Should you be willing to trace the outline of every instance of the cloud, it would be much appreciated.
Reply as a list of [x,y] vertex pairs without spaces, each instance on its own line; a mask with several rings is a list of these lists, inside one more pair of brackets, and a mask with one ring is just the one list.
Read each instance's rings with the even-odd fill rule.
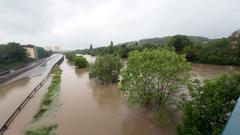
[[11,0],[3,1],[0,1],[0,37],[1,43],[12,41],[23,43],[31,43],[42,46],[59,46],[64,49],[88,48],[90,44],[98,46],[108,45],[111,40],[117,43],[145,38],[158,37],[177,34],[183,34],[205,36],[211,38],[215,38],[227,36],[234,30],[239,29],[240,19],[240,7],[239,9],[240,1],[238,0],[186,0],[182,1],[176,0],[43,0],[39,1],[35,0]]

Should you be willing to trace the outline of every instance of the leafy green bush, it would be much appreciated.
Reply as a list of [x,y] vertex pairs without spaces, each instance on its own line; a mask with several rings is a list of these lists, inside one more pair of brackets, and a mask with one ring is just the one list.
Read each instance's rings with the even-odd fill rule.
[[88,63],[88,61],[86,60],[87,59],[82,56],[76,56],[74,60],[74,62],[75,66],[79,68],[83,68],[87,67]]
[[183,106],[184,118],[182,124],[178,126],[177,134],[180,135],[220,135],[223,130],[226,123],[227,122],[240,94],[240,72],[232,75],[222,75],[213,79],[207,80],[204,81],[203,85],[196,81],[189,85],[190,94],[192,99],[185,101]]
[[118,81],[119,73],[120,75],[120,70],[122,66],[121,63],[120,58],[112,55],[106,55],[98,57],[97,58],[94,64],[90,65],[90,74],[89,72],[90,77],[94,77],[99,81],[102,83],[113,83]]
[[136,51],[130,53],[128,61],[127,66],[123,71],[122,75],[121,88],[122,90],[128,97],[129,102],[133,105],[144,107],[148,107],[152,108],[155,112],[155,117],[158,121],[160,125],[164,125],[168,123],[168,113],[169,115],[172,109],[182,102],[182,97],[183,95],[181,91],[184,84],[188,81],[190,68],[190,64],[186,60],[184,55],[179,55],[174,52],[162,49],[163,50],[152,50],[146,49],[142,52]]

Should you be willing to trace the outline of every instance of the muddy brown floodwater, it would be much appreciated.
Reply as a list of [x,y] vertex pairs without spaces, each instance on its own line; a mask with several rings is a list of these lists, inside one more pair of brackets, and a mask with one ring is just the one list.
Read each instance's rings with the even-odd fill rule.
[[[94,79],[90,79],[87,71],[83,69],[77,69],[65,60],[60,66],[63,71],[61,84],[59,101],[61,105],[55,115],[50,117],[46,117],[41,121],[41,125],[47,125],[56,122],[59,126],[56,131],[58,135],[136,135],[173,135],[178,121],[174,118],[171,123],[165,128],[155,127],[151,118],[151,112],[146,110],[129,107],[126,101],[121,94],[117,84],[105,85],[98,84]],[[15,135],[23,134],[23,129],[29,127],[33,115],[36,111],[40,101],[41,97],[46,90],[43,90],[43,92],[39,92],[35,99],[28,104],[25,110],[23,110],[14,122],[8,132],[5,132],[10,135]],[[220,73],[230,73],[239,71],[239,67],[225,66],[221,66],[198,64],[192,64],[192,71],[198,79],[203,79],[211,77]],[[22,87],[28,84],[35,85],[30,81],[34,78],[21,80],[14,83],[14,90],[10,85],[0,90],[0,105],[5,103],[1,99],[2,97],[7,98],[8,93],[16,93],[12,94],[11,99],[15,98],[19,101],[18,97],[25,87]],[[86,57],[88,61],[93,62],[95,58],[88,55]],[[1,118],[8,116],[0,114]],[[13,92],[6,92],[10,90]],[[46,89],[47,86],[43,87]],[[7,109],[6,105],[5,109]]]
[[80,134],[85,135],[135,135],[172,135],[174,132],[175,124],[174,123],[164,129],[156,127],[151,121],[149,116],[149,112],[142,110],[133,109],[129,108],[126,102],[122,98],[119,90],[117,85],[102,85],[97,83],[92,79],[90,79],[87,71],[80,69],[76,69],[65,61],[62,63],[61,67],[63,71],[62,76],[60,99],[62,105],[57,113],[56,117],[56,121],[59,125],[57,132],[58,135],[67,135],[65,134],[74,135]]

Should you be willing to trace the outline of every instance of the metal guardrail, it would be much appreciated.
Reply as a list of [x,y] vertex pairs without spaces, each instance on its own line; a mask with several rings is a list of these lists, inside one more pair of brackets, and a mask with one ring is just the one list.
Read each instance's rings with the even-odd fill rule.
[[[7,129],[9,126],[20,112],[24,107],[30,100],[34,95],[44,84],[50,76],[51,72],[50,74],[51,70],[45,77],[31,92],[21,103],[17,108],[7,120],[4,124],[0,129],[0,135],[4,135],[3,134]],[[64,59],[64,57],[60,58],[62,59],[58,59],[60,60],[54,64],[52,68],[58,64],[60,64]]]

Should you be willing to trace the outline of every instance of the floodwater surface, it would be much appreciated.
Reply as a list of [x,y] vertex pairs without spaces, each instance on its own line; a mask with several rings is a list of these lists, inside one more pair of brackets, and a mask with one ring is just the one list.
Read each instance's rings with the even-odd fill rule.
[[[56,131],[58,135],[129,135],[174,135],[176,126],[178,121],[176,118],[172,118],[171,123],[164,128],[157,127],[151,118],[152,112],[142,109],[138,109],[133,107],[129,107],[125,98],[122,96],[117,84],[103,85],[97,83],[94,79],[90,79],[86,69],[77,69],[65,60],[60,66],[63,71],[60,89],[59,103],[60,105],[55,115],[50,117],[46,117],[41,120],[41,125],[47,125],[54,122],[59,125]],[[8,116],[6,112],[8,113],[15,109],[15,103],[20,103],[21,99],[26,93],[25,88],[34,87],[36,83],[40,80],[35,77],[33,78],[26,78],[4,86],[0,88],[0,120],[4,119]],[[37,95],[37,99],[32,101],[27,105],[26,110],[23,110],[14,122],[8,132],[5,132],[10,135],[18,134],[23,134],[23,127],[27,128],[34,113],[35,113],[40,101],[42,93],[46,91],[44,90]],[[200,64],[192,64],[192,73],[199,79],[205,79],[221,73],[232,73],[240,70],[238,67],[226,66],[220,66]],[[95,58],[88,55],[86,57],[90,63],[94,62]],[[12,104],[13,106],[9,108],[8,104]],[[12,128],[18,129],[16,131]],[[46,89],[47,86],[43,87]],[[24,126],[19,125],[24,124]]]
[[3,84],[0,84],[0,128],[3,124],[15,110],[20,104],[27,96],[43,79],[46,75],[51,69],[51,68],[59,59],[62,55],[56,54],[55,54],[50,57],[48,61],[34,68],[15,77],[8,81]]
[[80,134],[87,135],[133,135],[135,134],[140,135],[170,135],[174,134],[175,126],[174,122],[170,124],[167,128],[162,128],[156,127],[153,123],[150,118],[150,112],[143,110],[136,109],[127,107],[129,106],[122,97],[118,87],[116,84],[108,85],[102,85],[96,82],[94,79],[90,79],[87,71],[82,69],[76,69],[72,66],[67,63],[68,62],[63,62],[61,66],[63,71],[62,76],[60,99],[62,105],[57,113],[56,117],[56,121],[59,125],[57,132],[58,135],[67,135],[65,134],[74,135]]

